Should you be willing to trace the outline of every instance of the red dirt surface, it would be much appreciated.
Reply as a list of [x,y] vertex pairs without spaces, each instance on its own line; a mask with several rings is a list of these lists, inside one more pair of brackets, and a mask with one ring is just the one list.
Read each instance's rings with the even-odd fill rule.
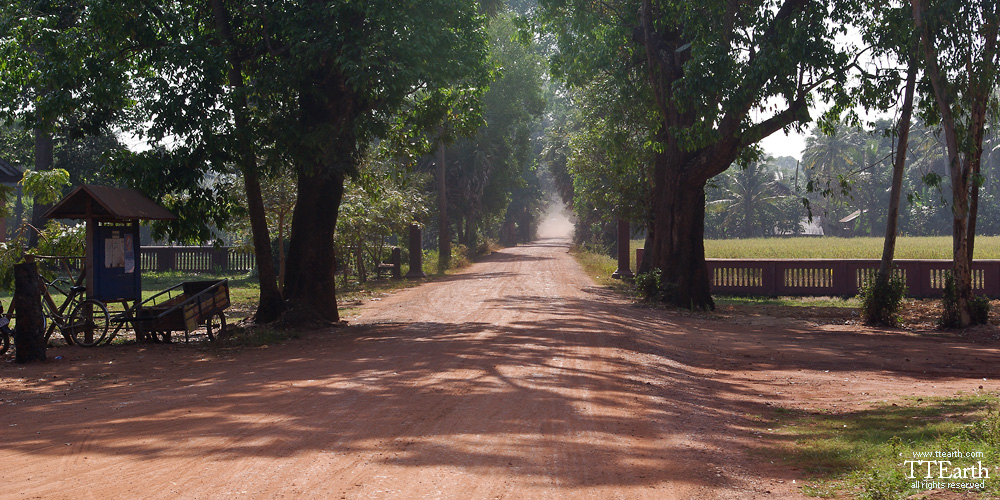
[[228,350],[188,344],[51,349],[62,360],[24,366],[4,362],[0,367],[1,497],[5,499],[219,498],[444,499],[718,499],[799,498],[805,471],[769,458],[767,452],[783,439],[767,428],[776,408],[847,411],[906,396],[952,395],[960,391],[998,391],[996,328],[982,329],[970,337],[944,333],[868,329],[855,325],[830,325],[804,319],[718,314],[685,314],[637,306],[593,284],[573,259],[565,239],[550,239],[497,252],[463,272],[365,304],[350,320],[351,327],[316,331],[272,347]]

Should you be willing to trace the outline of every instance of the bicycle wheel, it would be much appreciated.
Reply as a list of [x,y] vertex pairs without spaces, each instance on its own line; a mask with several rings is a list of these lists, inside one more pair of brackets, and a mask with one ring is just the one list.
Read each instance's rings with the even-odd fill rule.
[[69,334],[75,343],[81,346],[88,347],[94,346],[102,342],[107,335],[110,323],[110,315],[105,305],[100,301],[89,299],[77,305],[70,314],[68,325],[63,328],[64,332]]
[[226,322],[224,313],[218,312],[211,315],[206,322],[206,330],[210,341],[214,341],[223,337],[226,329]]
[[0,355],[5,354],[8,350],[10,346],[12,333],[10,329],[7,325],[3,325],[5,326],[0,327]]

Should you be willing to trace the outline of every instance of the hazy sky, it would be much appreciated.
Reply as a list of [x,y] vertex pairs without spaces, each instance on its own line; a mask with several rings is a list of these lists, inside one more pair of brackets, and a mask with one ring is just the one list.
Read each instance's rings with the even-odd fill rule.
[[801,154],[805,146],[805,139],[807,134],[804,132],[800,134],[791,130],[787,136],[783,131],[779,131],[761,141],[761,145],[764,151],[769,155],[774,157],[785,156],[790,156],[795,158],[801,160]]

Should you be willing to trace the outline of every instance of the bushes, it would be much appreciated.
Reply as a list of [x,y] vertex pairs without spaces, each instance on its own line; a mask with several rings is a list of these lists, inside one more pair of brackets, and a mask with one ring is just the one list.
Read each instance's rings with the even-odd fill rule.
[[[942,301],[942,315],[939,321],[939,325],[946,328],[961,326],[961,314],[959,308],[957,291],[953,274],[949,271],[946,275]],[[972,296],[969,302],[969,306],[971,318],[971,325],[983,324],[987,323],[990,306],[988,298],[984,296]]]
[[655,268],[646,273],[641,273],[635,276],[634,281],[635,289],[638,295],[643,298],[650,301],[661,301],[663,297],[662,281],[662,273],[660,269]]
[[[900,275],[894,272],[887,283],[880,283],[874,279],[866,281],[858,292],[862,303],[860,314],[863,321],[869,325],[899,326],[898,314],[907,291],[904,278]],[[946,328],[962,326],[954,277],[949,271],[945,277],[945,283],[942,300],[942,316],[938,319],[939,326]],[[971,318],[971,325],[983,324],[987,323],[990,306],[988,298],[984,296],[973,296],[969,303]]]
[[859,291],[859,297],[862,303],[860,314],[863,321],[869,325],[899,326],[899,312],[907,292],[905,281],[899,273],[891,272],[888,280],[872,279],[865,281]]

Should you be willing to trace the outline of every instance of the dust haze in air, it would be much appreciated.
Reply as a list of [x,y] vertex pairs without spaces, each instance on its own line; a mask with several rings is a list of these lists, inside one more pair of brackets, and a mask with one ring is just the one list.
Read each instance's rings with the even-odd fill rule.
[[542,217],[537,229],[537,236],[538,240],[554,239],[572,241],[574,233],[574,214],[557,196],[553,195],[547,208],[546,212]]

